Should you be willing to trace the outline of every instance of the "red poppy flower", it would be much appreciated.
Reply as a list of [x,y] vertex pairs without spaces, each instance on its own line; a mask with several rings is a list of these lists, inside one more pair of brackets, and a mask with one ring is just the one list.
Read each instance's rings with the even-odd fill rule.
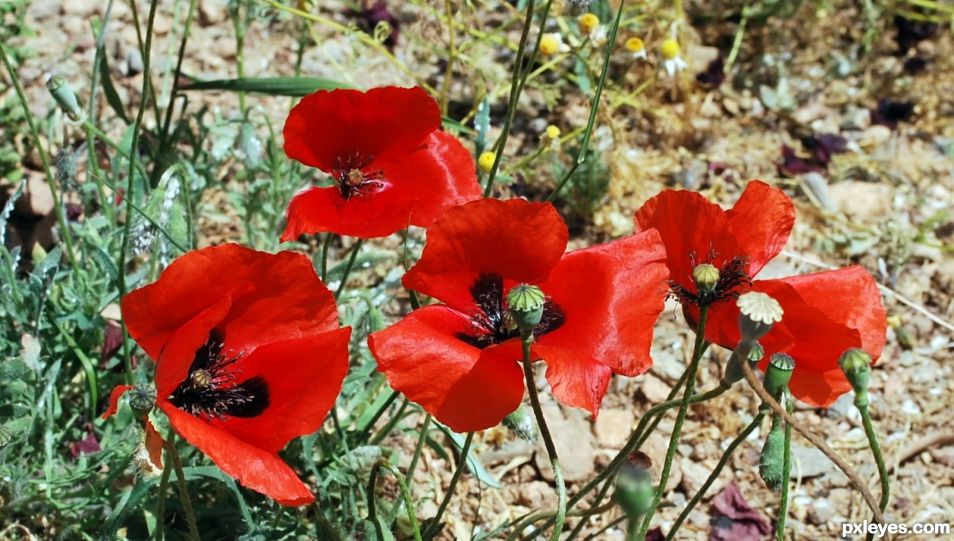
[[291,111],[284,127],[285,151],[290,158],[330,174],[335,186],[310,188],[294,196],[286,213],[287,225],[280,240],[292,240],[303,234],[331,231],[338,234],[366,238],[387,236],[409,225],[428,226],[448,208],[481,197],[473,157],[455,137],[440,130],[441,116],[437,103],[421,88],[382,87],[365,92],[346,89],[319,91],[305,97]]
[[[734,302],[725,302],[750,289],[767,293],[779,301],[784,310],[783,319],[760,342],[766,354],[760,366],[764,369],[772,353],[785,351],[797,361],[789,387],[796,398],[816,406],[828,406],[851,388],[838,365],[839,355],[848,348],[860,347],[876,359],[880,356],[885,340],[886,318],[877,284],[869,273],[857,266],[799,276],[768,280],[752,280],[762,268],[781,251],[794,225],[795,215],[792,201],[781,191],[755,179],[750,182],[733,208],[725,211],[696,192],[667,190],[648,201],[636,214],[637,229],[654,228],[660,233],[666,246],[672,290],[682,302],[687,319],[694,325],[698,317],[700,303],[709,305],[706,330],[707,340],[732,349],[739,342],[738,309]],[[711,293],[700,292],[694,283],[692,270],[699,263],[709,263],[720,269],[720,280]]]
[[658,234],[651,231],[609,243],[564,254],[568,236],[567,228],[552,205],[515,200],[483,199],[451,209],[430,228],[422,258],[403,278],[404,285],[444,302],[414,311],[392,327],[372,334],[368,345],[393,387],[457,432],[489,429],[518,407],[524,392],[520,336],[507,315],[506,292],[520,283],[536,285],[548,296],[543,316],[534,330],[533,355],[547,362],[546,376],[555,397],[567,405],[584,408],[596,414],[612,373],[634,376],[645,372],[652,365],[649,353],[654,323],[663,306],[666,279],[665,256]]
[[[286,505],[302,505],[315,500],[308,488],[277,454],[292,438],[317,431],[337,397],[347,369],[350,328],[339,328],[336,305],[331,292],[319,281],[307,256],[291,252],[269,254],[230,244],[187,253],[167,268],[157,282],[127,294],[122,300],[122,312],[131,335],[155,362],[156,403],[177,433],[204,452],[224,471],[244,485]],[[114,412],[119,396],[125,389],[113,392],[109,414]]]

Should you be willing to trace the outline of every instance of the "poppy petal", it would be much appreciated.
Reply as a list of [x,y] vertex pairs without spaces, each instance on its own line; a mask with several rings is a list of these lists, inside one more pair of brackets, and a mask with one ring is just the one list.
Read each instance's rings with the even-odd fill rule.
[[743,253],[748,256],[749,275],[754,276],[772,259],[781,251],[789,237],[795,222],[795,213],[792,201],[784,192],[759,180],[754,180],[749,182],[733,208],[727,212],[730,228]]
[[390,86],[372,89],[366,92],[349,89],[318,91],[303,98],[290,112],[284,127],[285,151],[288,156],[306,165],[330,172],[343,165],[340,160],[354,156],[369,160],[390,154],[406,152],[419,145],[426,136],[439,128],[441,120],[438,104],[421,88],[403,88]]
[[550,385],[553,396],[566,405],[586,409],[595,417],[605,394],[613,371],[610,366],[576,351],[542,344],[533,345],[533,352],[547,363],[546,378]]
[[369,346],[378,363],[378,368],[386,375],[391,387],[405,395],[454,431],[463,432],[484,429],[495,425],[518,406],[523,392],[521,371],[514,361],[519,358],[519,351],[507,361],[497,345],[482,351],[456,337],[470,328],[470,317],[448,307],[436,305],[416,310],[394,325],[369,337]]
[[130,385],[117,385],[111,392],[108,403],[107,410],[101,415],[101,419],[107,419],[113,415],[118,411],[118,407],[119,401],[123,394],[134,387]]
[[[645,203],[635,214],[636,230],[640,232],[654,227],[659,233],[666,248],[668,265],[671,279],[682,286],[694,291],[695,285],[692,274],[694,264],[709,262],[721,268],[734,257],[745,255],[731,233],[727,212],[698,193],[685,190],[665,190]],[[710,262],[710,255],[714,256]]]
[[188,377],[191,366],[200,347],[208,342],[211,330],[220,324],[231,306],[232,300],[228,297],[223,299],[218,303],[208,308],[183,325],[170,336],[159,355],[155,358],[156,362],[155,377],[157,396],[165,398],[184,380]]
[[653,365],[649,352],[651,346],[655,321],[663,310],[669,273],[665,263],[666,253],[658,231],[648,230],[632,236],[605,244],[570,252],[557,265],[541,289],[563,313],[565,320],[562,326],[538,338],[539,345],[555,346],[567,351],[572,351],[582,358],[596,358],[619,374],[634,376],[645,372]]
[[[278,452],[294,437],[315,432],[323,423],[338,395],[348,368],[348,349],[351,329],[348,327],[329,332],[261,346],[236,363],[235,372],[240,373],[243,380],[260,376],[267,386],[269,404],[262,413],[253,417],[227,417],[222,420],[213,419],[209,422],[231,433],[239,439],[268,451]],[[266,425],[269,430],[261,430]]]
[[851,266],[834,270],[783,278],[782,281],[791,286],[806,303],[819,309],[831,320],[859,332],[861,340],[861,347],[876,361],[880,356],[886,340],[886,314],[879,288],[873,276],[861,266]]
[[[124,319],[131,335],[152,359],[158,359],[171,335],[199,314],[213,306],[223,308],[224,299],[232,299],[233,306],[226,307],[228,312],[220,321],[228,327],[227,344],[240,343],[247,352],[265,341],[279,341],[337,328],[338,322],[334,298],[316,275],[310,260],[302,254],[287,252],[271,254],[254,250],[235,244],[226,244],[189,252],[172,263],[154,283],[127,294],[121,301]],[[261,332],[261,328],[268,328],[268,333]]]
[[261,449],[241,440],[224,430],[178,409],[165,400],[157,400],[159,407],[168,416],[170,423],[177,433],[208,456],[225,473],[239,481],[243,486],[261,493],[283,505],[294,506],[304,505],[314,502],[314,496],[293,470],[274,453]]
[[300,193],[293,198],[286,212],[287,224],[281,238],[283,242],[293,240],[302,235],[330,231],[338,234],[363,238],[384,237],[411,225],[426,227],[448,208],[481,197],[473,160],[470,154],[456,138],[447,133],[436,131],[425,138],[423,147],[410,153],[387,156],[367,166],[381,175],[380,185],[371,193],[354,195],[345,199],[338,187],[311,188]]
[[157,470],[162,470],[163,466],[162,455],[162,451],[165,443],[163,439],[156,429],[151,420],[147,417],[144,424],[144,445],[150,461]]
[[481,275],[497,275],[516,282],[539,283],[544,281],[565,251],[568,235],[564,222],[553,206],[545,203],[531,203],[521,199],[503,201],[495,199],[481,199],[450,209],[430,227],[426,244],[421,259],[405,274],[403,282],[406,287],[436,298],[453,307],[469,313],[477,307],[469,289]]

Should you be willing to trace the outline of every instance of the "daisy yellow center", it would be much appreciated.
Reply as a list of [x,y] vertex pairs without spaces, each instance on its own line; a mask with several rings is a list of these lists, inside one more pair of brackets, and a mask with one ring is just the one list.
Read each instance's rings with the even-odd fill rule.
[[638,37],[631,37],[626,40],[625,45],[626,49],[631,52],[636,53],[642,51],[644,48],[644,44],[642,39]]
[[484,151],[478,158],[478,165],[483,172],[488,172],[492,169],[496,156],[494,152],[490,151]]
[[584,13],[578,17],[578,22],[580,26],[584,33],[589,33],[596,29],[599,24],[599,18],[595,14],[591,13]]
[[539,50],[540,53],[546,55],[555,55],[559,50],[561,40],[553,33],[543,35],[540,41]]
[[549,125],[546,129],[546,136],[550,139],[556,139],[560,137],[561,133],[560,128],[554,125]]
[[666,39],[661,43],[659,50],[661,56],[667,60],[672,60],[679,56],[681,49],[677,41],[673,39]]

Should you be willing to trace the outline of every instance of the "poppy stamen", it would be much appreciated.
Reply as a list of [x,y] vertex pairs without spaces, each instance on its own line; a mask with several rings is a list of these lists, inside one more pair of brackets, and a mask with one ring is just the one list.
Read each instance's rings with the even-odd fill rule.
[[[458,333],[457,337],[466,343],[482,349],[520,336],[519,329],[504,301],[502,276],[492,274],[481,274],[470,288],[471,296],[479,310],[471,318],[471,331]],[[561,308],[548,299],[545,303],[540,321],[534,328],[534,335],[538,337],[553,331],[563,325],[565,318]]]
[[[746,257],[735,257],[719,269],[712,264],[715,253],[710,251],[708,262],[697,265],[695,263],[695,254],[690,254],[690,261],[693,265],[694,270],[699,270],[702,266],[704,271],[709,271],[709,266],[714,268],[719,272],[697,272],[707,278],[717,278],[712,285],[705,287],[697,287],[693,289],[680,284],[674,280],[670,280],[670,294],[683,305],[710,306],[716,303],[737,298],[742,292],[742,288],[752,285],[752,280],[747,271],[748,262]],[[693,276],[693,281],[696,282],[697,277]]]

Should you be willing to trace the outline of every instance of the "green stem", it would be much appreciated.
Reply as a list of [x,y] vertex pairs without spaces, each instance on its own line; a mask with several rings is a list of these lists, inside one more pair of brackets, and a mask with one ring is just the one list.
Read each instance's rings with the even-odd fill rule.
[[[890,497],[890,488],[888,472],[884,461],[883,454],[874,429],[869,410],[867,404],[857,406],[862,418],[864,429],[873,455],[878,469],[881,487],[880,508],[882,512],[886,511]],[[868,541],[872,539],[872,534],[868,533]]]
[[199,541],[200,537],[199,535],[194,511],[184,475],[180,456],[175,444],[175,437],[173,433],[166,441],[166,450],[167,456],[171,458],[175,469],[177,486],[187,519],[190,534],[190,538],[194,541]]
[[23,91],[19,78],[9,58],[5,46],[0,43],[0,55],[7,70],[28,124],[48,182],[55,209],[55,216],[65,244],[67,258],[73,266],[77,263],[73,248],[72,236],[61,200],[61,190],[55,176],[52,172],[48,155],[41,141],[39,130],[30,111],[28,102]]
[[743,8],[737,30],[734,36],[732,47],[726,61],[724,68],[724,73],[729,74],[738,56],[744,36],[750,12],[750,7],[746,4]]
[[162,472],[159,485],[157,497],[156,522],[155,541],[162,541],[164,537],[164,526],[165,502],[168,482],[170,475],[170,468],[165,467]]
[[554,443],[545,419],[539,399],[533,374],[531,355],[531,345],[533,341],[532,332],[522,333],[523,368],[530,401],[552,468],[558,497],[558,504],[553,531],[550,537],[551,541],[557,541],[562,533],[567,511],[567,499],[566,488],[561,465],[557,453]]
[[[187,43],[198,0],[190,0],[188,13],[184,25],[183,36],[179,45],[177,61],[173,76],[172,87],[170,93],[170,97],[166,108],[164,120],[162,124],[159,139],[159,151],[158,155],[162,155],[169,147],[168,136],[172,121],[174,106],[178,91],[178,82],[180,78]],[[153,175],[156,179],[161,172],[154,169]]]
[[[784,435],[783,454],[783,473],[782,477],[783,483],[781,489],[779,510],[777,524],[777,541],[784,541],[784,531],[788,508],[789,498],[789,492],[791,469],[791,449],[792,425],[786,422]],[[793,411],[793,404],[790,396],[786,404],[786,410],[790,415]]]
[[681,433],[682,426],[686,418],[695,382],[695,378],[699,363],[702,356],[708,307],[703,305],[700,309],[699,320],[696,331],[696,338],[682,399],[677,415],[667,451],[665,460],[660,477],[660,481],[649,509],[644,517],[636,539],[644,539],[656,510],[665,491],[674,458]]
[[[540,511],[524,517],[513,524],[511,534],[507,537],[505,541],[513,541],[517,539],[526,527],[541,519],[548,518],[556,516],[556,512],[550,511]],[[612,509],[616,506],[616,502],[610,501],[603,505],[584,510],[568,511],[565,516],[580,517],[588,517],[604,513]]]
[[579,166],[585,162],[586,154],[598,111],[601,97],[609,68],[611,55],[614,47],[626,0],[621,0],[607,43],[603,61],[603,65],[593,100],[589,117],[577,157],[569,171],[565,174],[552,193],[548,196],[547,201],[552,203]]
[[409,521],[415,541],[422,541],[422,534],[414,509],[413,502],[405,477],[396,469],[392,465],[382,460],[378,460],[373,466],[370,474],[367,495],[369,514],[369,520],[373,523],[379,541],[385,541],[382,526],[376,515],[375,494],[375,490],[377,479],[380,469],[386,469],[394,475],[398,483]]
[[528,0],[524,25],[515,58],[511,81],[511,87],[508,102],[508,110],[504,120],[500,137],[495,145],[496,155],[492,166],[487,178],[483,193],[484,197],[488,197],[492,190],[493,182],[497,174],[501,158],[509,133],[511,124],[516,111],[516,107],[519,97],[520,81],[522,70],[522,62],[532,22],[535,0]]
[[334,295],[336,300],[340,296],[344,289],[358,254],[363,244],[363,239],[357,239],[353,247],[348,261],[345,268],[339,285]]
[[460,451],[460,456],[458,462],[447,489],[435,515],[430,521],[429,525],[425,530],[424,535],[430,539],[436,535],[440,526],[440,520],[455,492],[456,486],[465,468],[473,438],[475,433],[469,432]]
[[389,434],[400,421],[402,419],[403,415],[409,404],[409,400],[405,397],[395,413],[381,429],[371,438],[370,443],[373,445],[378,445]]
[[760,410],[750,423],[746,427],[727,447],[719,461],[702,486],[694,495],[674,523],[666,537],[666,541],[672,540],[675,534],[693,509],[704,496],[707,491],[716,480],[738,446],[742,444],[746,439],[761,423],[766,413],[766,410]]
[[408,468],[407,477],[413,484],[413,479],[417,466],[422,454],[424,443],[425,445],[428,430],[433,417],[427,413],[421,426],[419,438],[415,448],[413,456]]

